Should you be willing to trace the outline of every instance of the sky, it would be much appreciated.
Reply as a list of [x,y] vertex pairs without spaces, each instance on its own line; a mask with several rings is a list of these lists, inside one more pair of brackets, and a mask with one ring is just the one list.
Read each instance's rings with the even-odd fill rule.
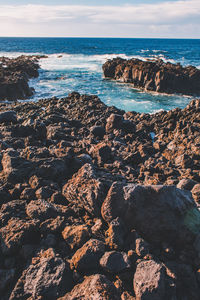
[[19,0],[15,1],[11,0],[4,1],[0,0],[0,36],[37,37],[114,37],[147,38],[200,38],[200,0],[129,0],[125,1],[121,0],[102,0],[98,1],[94,0],[61,0],[53,1],[37,0],[33,1],[25,0]]

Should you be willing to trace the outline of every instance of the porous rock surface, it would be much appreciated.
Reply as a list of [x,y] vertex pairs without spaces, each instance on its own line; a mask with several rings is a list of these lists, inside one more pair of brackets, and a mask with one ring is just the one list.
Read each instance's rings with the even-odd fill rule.
[[156,60],[147,60],[145,61],[133,58],[128,60],[119,57],[108,61],[104,63],[103,68],[104,77],[124,82],[133,84],[135,88],[141,88],[147,91],[152,91],[171,94],[175,93],[179,93],[187,95],[200,95],[200,70],[193,66],[182,67],[180,64],[173,64],[169,62],[165,63],[162,59]]
[[200,113],[200,100],[192,100],[185,109],[176,109],[151,115],[132,112],[125,112],[114,107],[108,107],[97,97],[73,93],[62,99],[53,98],[32,102],[8,104],[1,102],[0,107],[0,277],[0,300],[89,299],[131,299],[198,300],[200,291],[200,233],[199,191],[200,177],[199,127]]

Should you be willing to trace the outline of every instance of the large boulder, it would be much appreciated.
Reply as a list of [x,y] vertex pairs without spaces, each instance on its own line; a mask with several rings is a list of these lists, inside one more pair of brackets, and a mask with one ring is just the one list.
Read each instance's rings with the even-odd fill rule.
[[180,248],[186,245],[191,245],[200,228],[200,213],[189,191],[180,190],[173,186],[143,186],[132,184],[124,184],[115,182],[111,187],[102,206],[102,215],[105,221],[110,222],[117,217],[121,218],[128,229],[136,229],[139,234],[146,240],[154,244],[161,244],[165,242],[175,247]]
[[95,170],[91,164],[85,164],[67,183],[63,188],[63,194],[69,202],[77,203],[78,206],[83,208],[90,213],[96,215],[94,216],[100,215],[100,209],[106,195],[105,187],[101,180],[97,176]]
[[31,299],[55,299],[71,289],[73,281],[72,276],[72,272],[70,271],[69,264],[60,257],[54,253],[53,249],[49,249],[42,253],[39,257],[35,257],[32,261],[32,264],[23,272],[10,296],[10,300],[25,299],[31,297]]

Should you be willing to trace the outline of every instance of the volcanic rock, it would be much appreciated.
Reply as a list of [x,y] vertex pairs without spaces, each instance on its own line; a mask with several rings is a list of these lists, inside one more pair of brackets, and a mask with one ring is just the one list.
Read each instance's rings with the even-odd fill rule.
[[174,64],[160,60],[150,60],[144,61],[137,59],[132,59],[128,60],[117,57],[104,63],[103,67],[103,71],[105,78],[109,78],[128,83],[132,83],[135,88],[142,88],[147,91],[152,91],[171,94],[175,93],[179,93],[189,95],[200,94],[200,71],[195,67],[191,66],[183,67],[179,64]]

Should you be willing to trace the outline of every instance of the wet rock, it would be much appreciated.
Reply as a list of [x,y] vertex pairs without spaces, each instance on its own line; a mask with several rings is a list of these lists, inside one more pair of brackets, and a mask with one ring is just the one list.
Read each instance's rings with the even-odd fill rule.
[[136,295],[136,299],[141,299],[156,300],[165,299],[166,290],[165,289],[165,282],[166,280],[165,269],[163,265],[152,260],[147,260],[149,261],[142,261],[137,265],[136,272],[135,271],[133,286],[134,284],[134,290]]
[[76,250],[82,246],[88,239],[89,241],[90,235],[89,229],[87,226],[83,225],[78,225],[76,226],[68,226],[63,230],[62,235],[64,239],[70,247],[72,250]]
[[78,271],[83,272],[87,272],[91,270],[97,270],[99,263],[100,258],[101,258],[105,251],[105,246],[103,242],[95,239],[91,239],[86,243],[78,250],[76,252],[73,256],[72,259],[72,263],[73,265]]
[[105,198],[106,191],[104,185],[101,181],[97,176],[94,169],[91,164],[86,164],[71,178],[63,188],[63,194],[69,202],[77,203],[80,207],[84,207],[88,212],[97,216],[100,214],[100,208],[104,198]]
[[121,299],[120,295],[118,291],[112,282],[106,278],[106,276],[100,274],[96,274],[91,276],[85,278],[85,279],[82,283],[75,286],[72,291],[61,298],[59,300],[81,299],[85,300],[100,299],[110,300],[111,299],[115,300],[119,300]]
[[100,265],[105,271],[113,273],[117,273],[122,272],[129,269],[131,267],[129,259],[127,254],[123,252],[112,251],[110,252],[105,252],[105,253],[100,260]]
[[52,249],[48,249],[39,256],[32,259],[32,264],[23,272],[10,296],[10,300],[19,299],[26,299],[31,296],[33,299],[37,299],[41,298],[48,299],[56,298],[63,295],[64,293],[72,288],[73,279],[72,278],[72,274],[67,263],[63,261],[60,257],[56,255]]

